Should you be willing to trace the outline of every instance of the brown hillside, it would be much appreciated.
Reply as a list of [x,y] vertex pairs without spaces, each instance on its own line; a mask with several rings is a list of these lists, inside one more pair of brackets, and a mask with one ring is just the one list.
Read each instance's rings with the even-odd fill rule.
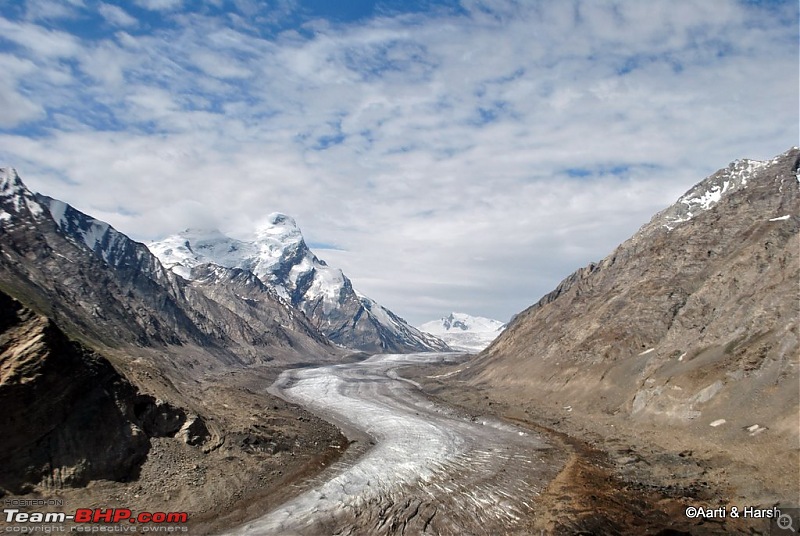
[[600,262],[574,272],[551,293],[517,316],[504,333],[461,374],[461,378],[503,399],[552,409],[603,435],[603,428],[635,439],[647,437],[670,450],[706,448],[709,455],[720,455],[742,470],[730,480],[745,482],[754,498],[798,501],[799,398],[798,291],[800,280],[800,198],[798,168],[800,152],[796,147],[768,162],[739,161],[707,178]]

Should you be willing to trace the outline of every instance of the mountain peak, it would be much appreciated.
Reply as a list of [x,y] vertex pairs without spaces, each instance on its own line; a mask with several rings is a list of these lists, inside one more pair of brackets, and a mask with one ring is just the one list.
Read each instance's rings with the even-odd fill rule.
[[240,241],[219,233],[213,236],[202,234],[198,237],[188,236],[188,231],[149,245],[151,251],[162,261],[163,265],[187,279],[195,277],[194,268],[206,264],[242,269],[252,273],[281,297],[304,312],[315,326],[336,343],[368,351],[419,351],[447,349],[446,345],[434,337],[424,335],[384,308],[371,300],[357,296],[349,279],[338,269],[332,268],[315,256],[306,246],[301,232],[293,218],[277,212],[269,215],[256,231],[255,241]]
[[454,331],[464,331],[488,333],[497,331],[504,326],[503,322],[485,317],[475,316],[466,313],[452,312],[447,316],[435,321],[429,322],[423,325],[423,330],[433,333],[444,333]]
[[300,230],[294,218],[282,213],[276,212],[269,215],[256,229],[256,236],[259,241],[266,239],[277,240],[283,243],[299,242],[303,238]]
[[[772,159],[763,161],[748,159],[742,159],[736,160],[700,182],[680,197],[675,204],[654,217],[670,232],[677,226],[692,219],[702,212],[712,210],[725,197],[735,192],[745,189],[752,181],[763,181],[770,180],[770,174],[763,172],[768,168],[778,166],[784,166],[786,159],[799,159],[798,148],[793,148]],[[795,161],[795,170],[797,165]]]
[[14,195],[22,191],[27,190],[20,178],[15,168],[0,168],[0,194],[5,196]]
[[43,209],[36,199],[36,195],[32,193],[22,181],[15,168],[0,168],[0,203],[2,203],[2,207],[0,207],[0,221],[10,220],[11,216],[8,210],[12,210],[15,213],[19,214],[26,208],[30,214],[35,219],[39,219],[43,213]]
[[[653,433],[680,436],[681,442],[672,442],[672,448],[683,449],[713,440],[728,465],[752,463],[752,449],[740,448],[758,429],[771,435],[761,445],[781,445],[769,455],[787,460],[797,432],[798,388],[797,283],[800,279],[799,248],[800,185],[797,179],[799,152],[795,149],[766,162],[739,160],[711,175],[601,260],[568,276],[550,293],[517,316],[501,337],[458,378],[495,392],[512,389],[514,404],[574,410],[573,416],[623,436],[641,438]],[[700,208],[688,223],[669,221],[689,204]],[[720,196],[716,202],[709,193]]]
[[479,351],[487,346],[498,336],[505,326],[503,322],[485,317],[473,316],[465,313],[453,312],[448,316],[420,325],[419,329],[442,339],[451,347],[468,351]]
[[270,225],[275,226],[279,226],[296,228],[297,226],[296,221],[291,217],[285,214],[278,212],[274,212],[267,217],[267,221]]

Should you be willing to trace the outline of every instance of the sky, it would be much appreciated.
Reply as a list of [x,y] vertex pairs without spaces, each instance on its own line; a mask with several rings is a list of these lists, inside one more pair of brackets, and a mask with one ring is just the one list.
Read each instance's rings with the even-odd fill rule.
[[416,325],[455,311],[505,320],[534,303],[576,269],[604,257],[652,217],[709,174],[738,158],[768,159],[798,144],[798,5],[797,1],[641,0],[390,0],[133,0],[122,2],[87,0],[0,0],[0,167],[13,166],[31,189],[62,200],[145,243],[191,228],[217,228],[234,237],[248,239],[271,212],[294,216],[314,253],[349,276],[357,289]]

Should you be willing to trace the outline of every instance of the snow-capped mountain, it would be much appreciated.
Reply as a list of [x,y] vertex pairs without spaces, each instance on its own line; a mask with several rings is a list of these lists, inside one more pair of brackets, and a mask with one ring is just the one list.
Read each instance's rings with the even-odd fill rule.
[[476,352],[484,349],[506,328],[503,322],[488,318],[453,312],[449,316],[423,324],[418,328],[427,333],[434,335],[443,340],[452,348],[470,352]]
[[266,223],[257,229],[253,241],[244,241],[229,237],[217,230],[198,230],[190,229],[149,245],[150,249],[167,268],[187,279],[197,278],[195,270],[202,265],[211,264],[250,271],[285,299],[303,311],[317,328],[333,341],[345,347],[376,352],[402,352],[448,350],[447,345],[437,338],[421,332],[390,311],[354,290],[351,282],[340,270],[329,266],[308,248],[296,223],[290,216],[274,212],[267,219]]
[[164,267],[145,245],[65,203],[31,191],[26,187],[14,169],[0,169],[0,284],[3,289],[40,309],[71,333],[86,341],[113,347],[132,344],[138,347],[195,346],[201,350],[192,353],[197,364],[206,359],[206,365],[259,362],[275,359],[293,361],[313,355],[325,359],[341,354],[296,308],[276,294],[274,290],[247,280],[245,276],[221,269],[215,276],[215,288],[209,289],[202,277],[191,285]]

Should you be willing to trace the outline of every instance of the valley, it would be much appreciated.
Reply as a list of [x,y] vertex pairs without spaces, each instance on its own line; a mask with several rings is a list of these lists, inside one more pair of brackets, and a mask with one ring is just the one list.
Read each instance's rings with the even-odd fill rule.
[[549,481],[558,473],[565,460],[563,454],[539,434],[519,428],[487,415],[470,415],[430,401],[418,388],[416,383],[398,376],[398,368],[453,359],[453,354],[376,355],[362,362],[283,372],[271,389],[277,394],[299,404],[343,429],[360,455],[350,453],[317,478],[311,489],[230,534],[248,535],[323,534],[523,534],[530,530],[532,507]]
[[[347,277],[311,253],[293,219],[275,212],[253,242],[236,241],[219,233],[186,233],[148,248],[70,205],[28,190],[14,170],[0,170],[0,401],[3,407],[0,482],[0,498],[63,499],[66,510],[91,507],[191,512],[187,529],[197,534],[650,534],[748,534],[769,531],[771,520],[689,518],[687,508],[790,508],[798,504],[798,322],[800,149],[794,148],[768,161],[736,161],[700,182],[603,259],[577,270],[508,323],[457,313],[417,328],[355,290]],[[23,409],[36,400],[30,421]]]
[[800,70],[800,2],[788,0],[356,0],[0,0],[0,496],[0,534],[149,533],[224,536],[786,536],[800,532]]

